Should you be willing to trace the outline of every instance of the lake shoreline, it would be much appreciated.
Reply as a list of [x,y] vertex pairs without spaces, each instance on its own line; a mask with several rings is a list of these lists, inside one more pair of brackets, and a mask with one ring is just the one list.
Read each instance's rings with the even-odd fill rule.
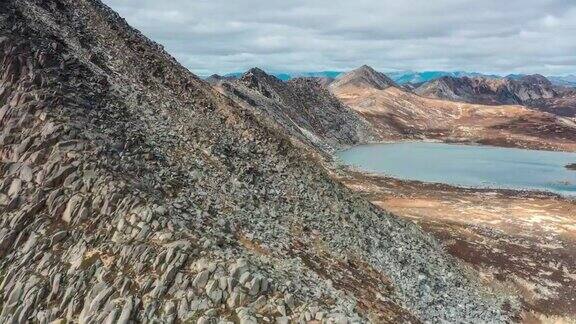
[[437,141],[398,141],[394,142],[365,144],[334,153],[334,161],[342,167],[351,167],[358,171],[381,176],[386,178],[438,186],[444,185],[465,190],[471,190],[489,192],[494,190],[511,193],[518,192],[524,195],[530,192],[540,195],[545,194],[556,195],[576,199],[576,176],[567,170],[566,164],[576,159],[576,153],[570,152],[547,151],[473,144],[449,143]]
[[541,198],[545,197],[547,198],[562,199],[572,201],[576,201],[576,196],[568,196],[544,190],[518,189],[513,189],[489,187],[471,187],[461,186],[437,182],[428,182],[416,180],[403,179],[375,172],[369,172],[353,166],[343,165],[339,165],[348,173],[362,174],[368,177],[381,179],[383,181],[391,181],[411,186],[421,190],[439,190],[464,193],[495,194],[499,194],[511,198]]
[[562,149],[559,147],[544,147],[540,145],[532,145],[522,146],[517,143],[511,143],[499,141],[482,140],[478,141],[462,139],[462,140],[457,139],[441,138],[437,139],[433,138],[424,138],[420,139],[395,139],[375,141],[365,142],[353,145],[348,145],[340,149],[334,150],[333,157],[340,152],[361,146],[369,145],[388,144],[411,143],[437,143],[472,146],[485,147],[504,148],[550,152],[557,152],[576,153],[576,149]]

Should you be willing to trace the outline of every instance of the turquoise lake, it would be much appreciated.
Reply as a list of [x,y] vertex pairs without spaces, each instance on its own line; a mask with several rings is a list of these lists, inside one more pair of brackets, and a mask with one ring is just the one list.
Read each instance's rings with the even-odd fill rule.
[[576,171],[568,170],[565,166],[576,162],[576,153],[542,151],[495,147],[419,142],[406,142],[390,144],[373,144],[359,146],[337,153],[342,163],[353,166],[359,169],[401,179],[435,183],[441,183],[465,187],[513,189],[547,191],[568,196],[576,196]]

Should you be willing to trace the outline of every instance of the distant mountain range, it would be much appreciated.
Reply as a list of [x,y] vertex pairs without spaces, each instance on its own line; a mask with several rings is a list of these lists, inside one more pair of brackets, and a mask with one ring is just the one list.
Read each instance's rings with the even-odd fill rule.
[[[347,73],[335,71],[284,73],[269,73],[280,80],[287,81],[302,78],[315,78],[321,85],[339,89],[344,86],[365,87],[384,89],[393,86],[425,97],[446,100],[488,105],[524,105],[561,116],[570,117],[576,116],[576,76],[571,75],[567,76],[546,77],[541,75],[515,74],[510,74],[506,76],[458,71],[454,72],[438,71],[412,72],[413,71],[381,73],[366,65]],[[224,76],[213,75],[205,79],[210,83],[216,84],[225,80],[229,82],[243,77],[242,73],[232,73]]]
[[552,82],[552,83],[556,85],[563,86],[576,87],[576,75],[569,75],[567,76],[552,76],[547,78]]
[[[559,147],[563,145],[558,137],[573,138],[574,127],[564,125],[560,118],[574,116],[573,89],[555,86],[542,75],[511,75],[507,77],[486,76],[478,73],[456,72],[405,73],[403,80],[400,74],[385,74],[365,65],[352,71],[340,74],[323,72],[303,74],[307,77],[296,77],[286,81],[281,80],[282,75],[271,75],[255,67],[239,77],[231,76],[213,76],[207,79],[221,92],[246,108],[260,113],[276,123],[294,138],[318,148],[336,149],[376,139],[391,140],[429,138],[452,141],[469,141],[487,144],[538,148]],[[535,136],[543,140],[536,144],[529,139]],[[417,82],[428,78],[434,78],[426,82]]]
[[500,76],[494,75],[488,75],[480,73],[474,72],[470,72],[458,71],[454,72],[440,71],[426,71],[420,72],[404,71],[402,72],[392,72],[386,73],[391,79],[400,84],[416,84],[428,82],[443,77],[453,77],[457,78],[464,77],[479,77],[496,78],[500,78]]
[[[559,86],[576,87],[576,75],[570,75],[566,76],[547,76],[546,78],[550,81],[552,85],[557,86]],[[530,75],[526,74],[510,74],[504,77],[503,76],[504,79],[515,80],[520,80]],[[503,77],[496,77],[498,78],[502,78]]]
[[[389,72],[384,74],[398,84],[405,84],[410,83],[415,84],[422,83],[434,80],[444,76],[461,77],[466,76],[470,77],[479,76],[486,76],[495,78],[499,78],[501,76],[483,74],[474,72],[466,72],[460,71],[456,72],[438,71],[426,71],[422,72],[404,71],[399,72]],[[335,79],[347,72],[340,71],[322,71],[318,72],[270,72],[270,75],[272,75],[283,81],[286,81],[294,78],[303,77],[318,77]],[[226,74],[223,77],[230,78],[240,78],[245,72],[235,72]]]
[[537,75],[512,75],[504,78],[494,79],[483,77],[463,77],[459,78],[447,76],[425,83],[410,90],[424,97],[478,104],[497,105],[524,105],[561,116],[572,117],[576,116],[576,91],[573,89],[555,85],[547,77]]
[[[469,77],[480,77],[492,79],[507,79],[518,80],[528,74],[511,74],[504,76],[492,74],[486,74],[477,72],[455,71],[423,71],[419,72],[413,71],[399,71],[397,72],[384,72],[388,77],[398,84],[403,85],[407,84],[412,85],[417,85],[435,80],[444,77],[452,77],[456,78]],[[302,77],[315,77],[331,79],[335,79],[346,73],[341,71],[321,71],[317,72],[270,72],[268,73],[283,81],[287,81],[291,79]],[[576,75],[569,75],[567,76],[551,76],[547,77],[554,86],[561,86],[576,87]],[[235,72],[226,74],[222,77],[227,78],[240,78],[245,72]],[[209,78],[215,75],[208,77]]]

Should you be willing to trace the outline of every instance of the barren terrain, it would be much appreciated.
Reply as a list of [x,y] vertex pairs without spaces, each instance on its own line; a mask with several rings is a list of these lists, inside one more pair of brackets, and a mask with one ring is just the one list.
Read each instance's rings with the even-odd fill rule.
[[545,193],[525,192],[507,190],[467,189],[438,184],[429,184],[412,181],[405,181],[350,170],[339,178],[350,188],[365,195],[376,205],[399,216],[412,220],[437,237],[449,252],[474,268],[486,282],[520,295],[525,306],[523,322],[569,322],[576,319],[576,201]]

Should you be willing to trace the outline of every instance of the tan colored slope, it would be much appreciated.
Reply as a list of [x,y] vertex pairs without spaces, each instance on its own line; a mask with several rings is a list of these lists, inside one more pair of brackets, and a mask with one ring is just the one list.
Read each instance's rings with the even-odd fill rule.
[[491,106],[447,101],[422,97],[395,87],[389,87],[383,90],[364,87],[331,87],[332,92],[341,100],[369,120],[384,138],[393,139],[427,138],[451,141],[470,141],[496,145],[572,151],[576,150],[576,124],[568,119],[559,118],[549,114],[532,110],[522,106],[512,105]]

